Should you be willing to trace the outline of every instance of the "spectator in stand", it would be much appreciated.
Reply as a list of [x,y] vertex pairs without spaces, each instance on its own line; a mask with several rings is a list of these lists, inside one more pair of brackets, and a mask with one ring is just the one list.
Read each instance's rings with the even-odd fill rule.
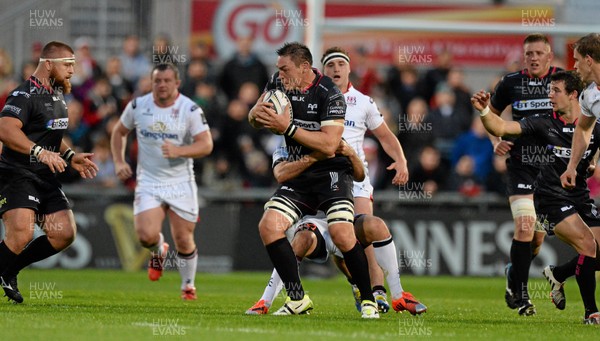
[[90,128],[88,124],[82,121],[84,109],[82,104],[78,100],[73,98],[68,102],[67,107],[69,118],[67,129],[65,136],[69,138],[72,142],[73,149],[77,152],[79,152],[92,149],[92,143],[90,135]]
[[507,186],[508,176],[506,163],[507,155],[501,156],[494,154],[492,171],[488,175],[485,187],[487,192],[495,193],[502,196],[504,198],[507,194],[506,190]]
[[149,59],[140,50],[140,44],[139,39],[136,35],[131,35],[126,37],[123,42],[121,54],[119,56],[121,63],[123,77],[131,84],[137,84],[140,78],[146,76],[150,73],[151,65]]
[[355,49],[355,53],[351,60],[351,68],[352,72],[350,75],[350,81],[352,86],[364,94],[370,96],[373,88],[380,83],[380,80],[373,61],[370,57],[367,49],[362,46]]
[[203,41],[198,41],[198,42],[191,44],[189,53],[190,57],[190,61],[186,66],[186,75],[187,73],[187,69],[193,61],[201,61],[205,65],[207,72],[206,78],[206,82],[211,84],[215,84],[217,76],[215,70],[215,68],[211,59],[209,46]]
[[201,60],[192,60],[187,66],[187,70],[185,76],[185,78],[182,82],[180,90],[181,90],[181,93],[188,97],[193,97],[196,89],[196,85],[202,82],[206,82],[208,73],[206,64]]
[[88,94],[83,102],[84,112],[82,121],[86,123],[90,128],[92,130],[102,129],[106,118],[117,113],[118,112],[119,104],[118,100],[112,95],[112,88],[109,80],[105,77],[101,77],[96,82],[94,86]]
[[24,63],[21,70],[20,76],[21,81],[24,81],[28,79],[34,72],[37,67],[38,62],[29,61],[29,62]]
[[457,109],[462,112],[471,112],[473,111],[470,99],[471,97],[471,91],[464,82],[464,74],[463,70],[457,67],[451,67],[448,73],[447,78],[447,83],[449,87],[453,90],[455,97],[455,105]]
[[152,64],[170,63],[178,66],[178,70],[180,67],[180,57],[176,55],[178,48],[171,44],[171,40],[168,35],[163,33],[158,35],[154,38],[152,49]]
[[0,47],[0,109],[3,108],[9,93],[16,88],[19,84],[12,79],[13,75],[13,64],[11,59],[8,53]]
[[467,112],[456,107],[455,103],[456,99],[453,90],[445,83],[440,83],[437,87],[434,98],[435,108],[426,117],[424,122],[431,125],[432,132],[435,147],[441,152],[442,159],[449,161],[457,137],[470,129],[472,119],[471,108]]
[[152,84],[151,77],[148,75],[140,78],[137,83],[132,98],[139,97],[151,92],[152,90]]
[[473,157],[469,155],[462,155],[453,168],[452,174],[450,175],[448,188],[451,190],[456,191],[467,197],[473,197],[479,195],[482,190],[482,184],[475,173],[475,161]]
[[76,59],[75,68],[75,72],[71,78],[72,90],[73,95],[80,101],[84,100],[88,92],[94,85],[96,79],[102,75],[102,70],[92,54],[91,40],[86,37],[81,37],[76,39],[74,44],[76,49],[75,53]]
[[452,64],[452,54],[448,51],[443,51],[436,56],[436,63],[435,67],[425,72],[423,77],[419,83],[419,93],[427,102],[431,104],[437,88],[440,83],[445,83]]
[[224,66],[219,77],[219,85],[221,89],[226,95],[229,100],[237,98],[241,85],[246,82],[253,82],[260,90],[268,82],[269,76],[266,66],[262,63],[257,55],[252,52],[253,39],[249,37],[240,37],[237,42],[237,51],[234,55]]
[[218,97],[216,85],[204,82],[201,82],[196,85],[195,92],[191,99],[203,109],[206,118],[211,128],[212,137],[216,140],[218,137],[218,133],[215,127],[219,127],[224,119],[223,110],[226,106],[220,95]]
[[427,193],[433,194],[441,190],[445,190],[446,188],[448,177],[448,173],[444,169],[440,153],[434,146],[425,146],[422,150],[417,164],[410,172],[411,176],[409,182],[406,187],[407,188],[413,191],[423,191]]
[[478,184],[484,184],[492,168],[493,158],[494,155],[493,146],[490,141],[486,130],[478,116],[475,116],[472,121],[471,129],[457,138],[452,152],[451,163],[453,168],[457,169],[459,161],[465,156],[469,156],[473,164],[473,174],[468,174],[475,179]]
[[416,97],[409,102],[405,118],[400,117],[398,127],[398,138],[403,148],[409,168],[418,163],[419,156],[423,147],[428,145],[432,145],[434,141],[431,123],[423,122],[428,114],[429,108],[426,102],[421,97]]
[[103,135],[95,144],[92,151],[93,153],[93,159],[99,168],[97,175],[91,182],[94,185],[105,188],[114,188],[121,184],[115,173],[115,166],[111,156],[110,147],[110,143],[107,137]]
[[251,137],[246,134],[239,138],[239,148],[243,157],[244,168],[247,170],[243,177],[243,183],[244,187],[267,187],[273,184],[273,179],[270,159],[261,150],[257,149]]
[[130,101],[133,90],[132,84],[123,77],[122,73],[121,60],[117,57],[110,57],[106,64],[106,77],[108,78],[112,91],[111,95],[118,100],[118,110],[120,111],[124,110],[126,104]]
[[388,92],[397,102],[401,109],[400,117],[406,117],[409,103],[419,95],[418,90],[418,72],[413,66],[406,64],[401,64],[396,66],[391,66],[387,74],[387,88]]

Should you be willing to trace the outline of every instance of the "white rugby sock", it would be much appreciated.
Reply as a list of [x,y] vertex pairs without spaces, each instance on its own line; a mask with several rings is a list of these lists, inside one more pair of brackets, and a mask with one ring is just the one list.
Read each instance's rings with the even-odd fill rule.
[[401,298],[403,290],[400,279],[400,274],[396,249],[395,245],[391,236],[389,238],[381,241],[375,241],[372,243],[376,259],[384,274],[393,299]]
[[276,269],[273,270],[271,277],[268,284],[265,288],[263,294],[260,299],[265,301],[265,306],[270,307],[272,304],[275,298],[283,288],[283,283]]
[[185,255],[180,254],[182,253],[177,252],[177,260],[178,268],[181,278],[181,289],[183,290],[188,284],[195,288],[194,282],[197,268],[197,263],[198,257],[197,248],[191,254]]

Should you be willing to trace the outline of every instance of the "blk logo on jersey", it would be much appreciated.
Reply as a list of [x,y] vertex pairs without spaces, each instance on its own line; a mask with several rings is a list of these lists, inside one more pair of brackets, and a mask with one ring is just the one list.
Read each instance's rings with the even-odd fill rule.
[[47,130],[62,130],[67,129],[68,125],[68,118],[60,118],[58,119],[53,119],[48,121],[46,125]]

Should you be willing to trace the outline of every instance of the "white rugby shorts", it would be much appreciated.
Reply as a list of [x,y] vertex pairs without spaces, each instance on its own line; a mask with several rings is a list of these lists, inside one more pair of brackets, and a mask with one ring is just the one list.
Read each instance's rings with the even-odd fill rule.
[[198,221],[199,205],[197,191],[197,184],[193,181],[172,184],[138,184],[135,189],[134,210],[134,216],[147,210],[159,207],[164,204],[169,206],[177,215],[186,220],[194,223]]

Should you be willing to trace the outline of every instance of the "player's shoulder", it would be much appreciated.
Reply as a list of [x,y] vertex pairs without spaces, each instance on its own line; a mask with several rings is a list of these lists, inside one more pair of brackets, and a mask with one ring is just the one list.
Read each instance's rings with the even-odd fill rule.
[[201,109],[193,100],[186,96],[182,94],[179,94],[178,99],[177,97],[176,105],[186,113],[191,113],[197,110],[201,110]]
[[580,102],[587,104],[591,104],[596,102],[600,100],[600,91],[597,86],[595,82],[591,82],[582,92],[579,98]]
[[517,80],[522,78],[526,77],[526,70],[520,70],[518,71],[512,72],[504,75],[501,80],[501,82],[503,81],[505,82]]
[[351,97],[355,97],[356,99],[356,103],[361,105],[374,104],[374,99],[371,97],[363,93],[354,87],[350,86],[347,93],[345,94],[346,98]]
[[149,93],[144,95],[133,98],[130,103],[131,109],[135,110],[141,108],[147,107],[153,104],[153,98],[151,93]]
[[331,78],[321,73],[317,70],[316,73],[315,91],[319,93],[327,94],[331,92],[339,93],[341,94],[340,90],[336,86]]

